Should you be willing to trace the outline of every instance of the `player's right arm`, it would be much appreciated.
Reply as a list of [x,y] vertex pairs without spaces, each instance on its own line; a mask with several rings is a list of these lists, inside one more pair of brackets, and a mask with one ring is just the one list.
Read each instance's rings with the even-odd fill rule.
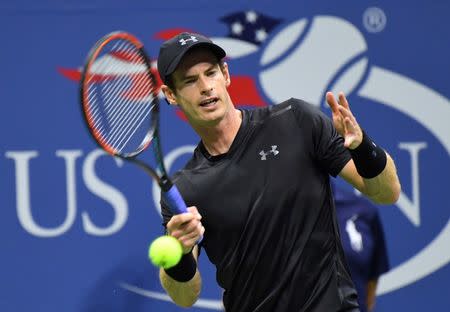
[[176,304],[183,307],[190,307],[196,302],[200,294],[202,283],[201,276],[197,264],[198,254],[199,252],[197,243],[203,235],[205,230],[201,223],[201,217],[196,207],[189,207],[187,213],[178,214],[173,216],[167,224],[167,232],[172,236],[178,239],[182,245],[184,254],[179,264],[173,268],[166,270],[160,268],[160,277],[161,285]]
[[[177,281],[168,275],[162,267],[160,270],[160,278],[161,284],[167,293],[176,304],[183,307],[191,307],[197,300],[199,296],[201,291],[202,281],[200,273],[197,267],[195,274],[192,279],[186,282],[181,282]],[[195,246],[192,252],[195,259],[197,262],[198,252],[198,248],[199,247]]]

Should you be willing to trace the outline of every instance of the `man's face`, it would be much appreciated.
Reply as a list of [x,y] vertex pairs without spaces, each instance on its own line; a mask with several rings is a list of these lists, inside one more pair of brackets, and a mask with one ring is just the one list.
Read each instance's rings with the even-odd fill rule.
[[230,84],[230,79],[227,65],[223,64],[221,67],[216,57],[210,50],[203,48],[199,48],[191,51],[186,54],[174,73],[172,75],[173,82],[175,90],[165,92],[169,102],[178,104],[185,114],[189,121],[194,126],[216,126],[233,107],[227,88]]

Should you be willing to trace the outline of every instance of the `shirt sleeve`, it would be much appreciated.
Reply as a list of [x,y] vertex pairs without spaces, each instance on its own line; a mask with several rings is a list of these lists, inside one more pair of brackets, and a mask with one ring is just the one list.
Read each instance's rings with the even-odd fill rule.
[[295,105],[293,105],[300,127],[310,132],[313,146],[313,155],[319,166],[325,170],[329,174],[336,177],[351,158],[351,155],[347,148],[344,147],[344,139],[337,132],[330,118],[313,105],[300,100],[294,100]]
[[162,224],[165,227],[173,215],[167,205],[162,200],[160,201],[161,207],[161,213],[163,221]]

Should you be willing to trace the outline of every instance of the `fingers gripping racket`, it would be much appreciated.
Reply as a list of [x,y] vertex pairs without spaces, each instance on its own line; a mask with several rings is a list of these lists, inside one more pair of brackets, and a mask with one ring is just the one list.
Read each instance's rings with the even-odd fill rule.
[[[163,199],[167,203],[174,214],[187,212],[187,207],[178,190],[169,178],[164,165],[159,136],[159,106],[157,81],[152,71],[150,62],[143,48],[143,44],[134,36],[125,32],[113,32],[100,39],[90,51],[82,72],[80,86],[80,92],[81,106],[84,118],[90,133],[101,148],[112,155],[135,163],[157,181],[162,190]],[[155,161],[156,169],[138,159],[137,156],[151,145]]]

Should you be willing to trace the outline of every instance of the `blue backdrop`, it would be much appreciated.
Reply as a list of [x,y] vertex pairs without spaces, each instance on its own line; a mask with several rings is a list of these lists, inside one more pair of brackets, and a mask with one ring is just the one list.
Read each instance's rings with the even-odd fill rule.
[[[79,69],[94,42],[109,31],[124,30],[133,33],[143,41],[149,54],[155,56],[164,39],[183,29],[199,32],[209,36],[226,48],[232,79],[231,94],[237,107],[250,107],[271,105],[292,96],[307,100],[330,114],[323,101],[326,90],[346,91],[354,113],[367,132],[388,150],[396,161],[403,188],[398,204],[380,208],[393,269],[381,278],[378,291],[377,311],[428,311],[448,311],[450,304],[448,285],[450,270],[449,174],[450,130],[450,87],[447,76],[450,72],[449,1],[414,0],[403,3],[396,1],[218,1],[104,1],[0,0],[0,24],[2,43],[0,50],[1,136],[0,171],[0,277],[0,311],[182,311],[167,299],[159,285],[157,271],[146,258],[148,244],[162,232],[156,185],[137,167],[113,159],[96,149],[84,128],[78,104],[78,87]],[[198,139],[177,111],[164,105],[162,113],[163,146],[172,172],[183,165]],[[205,280],[201,297],[193,311],[215,311],[220,309],[221,292],[214,280],[215,273],[203,253],[200,266]]]

